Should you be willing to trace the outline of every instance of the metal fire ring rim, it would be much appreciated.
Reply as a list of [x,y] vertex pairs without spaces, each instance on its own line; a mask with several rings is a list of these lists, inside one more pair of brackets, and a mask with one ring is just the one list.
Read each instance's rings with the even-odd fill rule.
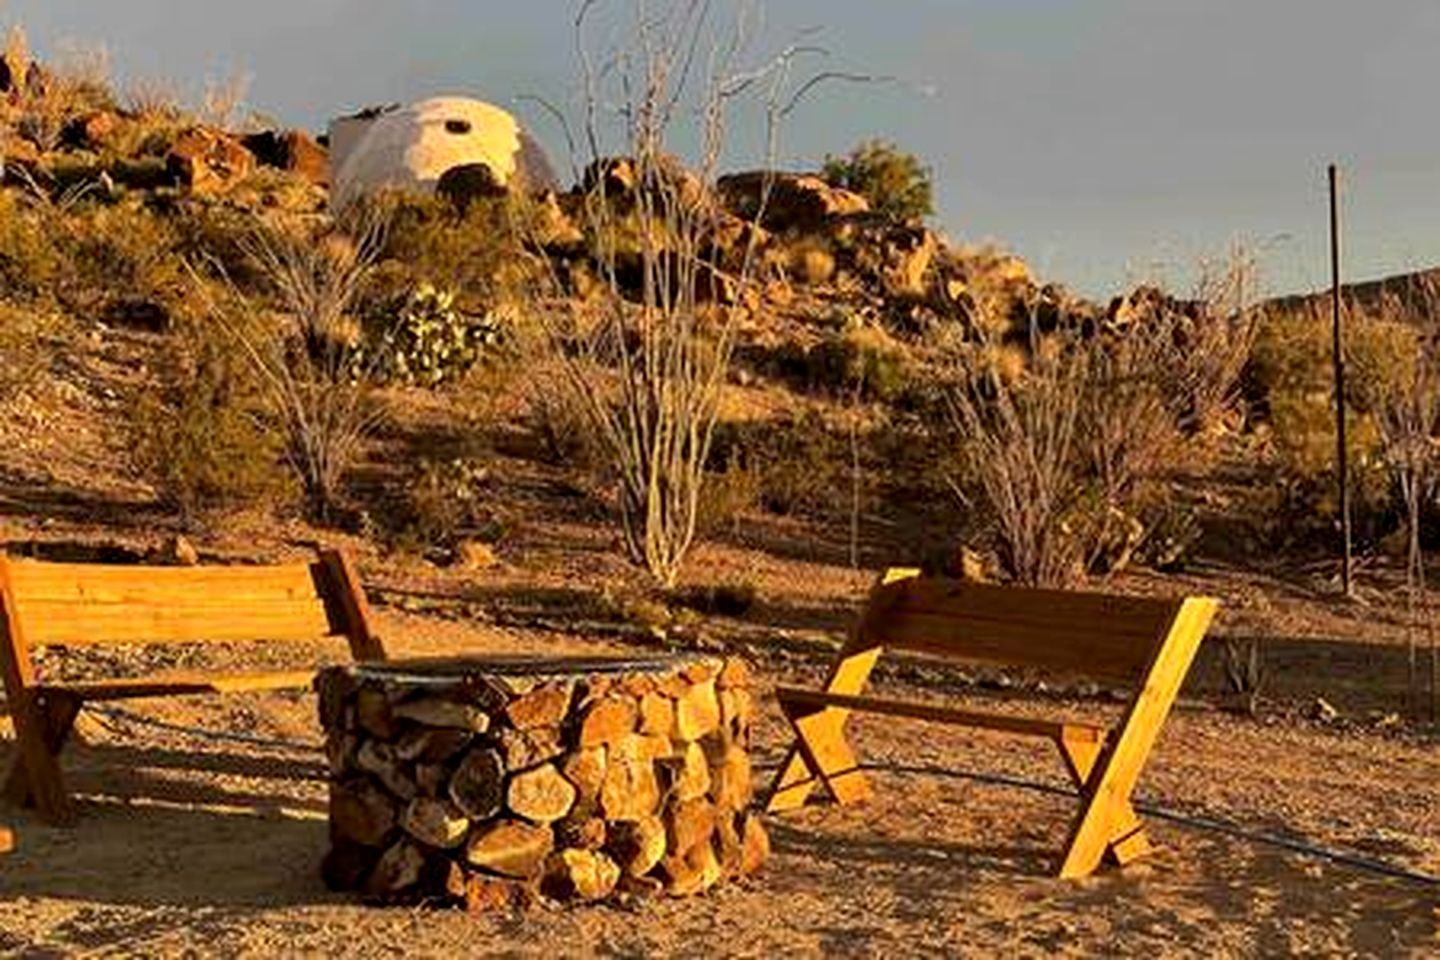
[[629,673],[668,673],[695,663],[713,662],[719,659],[701,653],[676,653],[608,656],[587,654],[571,656],[547,654],[475,654],[397,659],[347,664],[339,668],[360,679],[411,684],[451,685],[475,678],[582,678],[587,676]]

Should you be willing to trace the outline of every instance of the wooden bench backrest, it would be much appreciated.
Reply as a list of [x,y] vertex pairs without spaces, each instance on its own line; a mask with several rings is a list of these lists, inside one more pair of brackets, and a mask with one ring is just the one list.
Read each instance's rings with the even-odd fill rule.
[[852,644],[859,649],[874,646],[928,653],[959,659],[1022,666],[1132,682],[1144,676],[1175,620],[1183,601],[1127,597],[1102,594],[985,585],[940,578],[914,576],[914,571],[892,571],[871,595]]
[[346,637],[358,659],[384,656],[377,639],[371,634],[363,596],[348,559],[336,551],[327,551],[315,562],[271,566],[173,567],[56,563],[0,558],[0,597],[12,628],[18,626],[27,647],[251,641],[309,641],[331,637]]

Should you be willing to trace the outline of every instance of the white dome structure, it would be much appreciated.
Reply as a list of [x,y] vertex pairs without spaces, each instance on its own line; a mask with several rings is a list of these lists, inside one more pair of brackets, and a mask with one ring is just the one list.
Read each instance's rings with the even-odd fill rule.
[[391,188],[433,193],[441,177],[452,168],[484,165],[497,185],[505,187],[518,180],[531,189],[553,186],[553,172],[542,150],[510,113],[491,104],[465,97],[437,97],[406,106],[371,110],[331,122],[329,129],[334,203],[339,207],[364,194]]

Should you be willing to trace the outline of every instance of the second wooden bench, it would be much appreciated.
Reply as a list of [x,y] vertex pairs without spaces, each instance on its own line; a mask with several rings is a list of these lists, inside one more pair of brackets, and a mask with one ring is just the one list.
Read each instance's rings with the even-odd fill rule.
[[[1082,799],[1058,871],[1063,878],[1091,874],[1106,856],[1121,865],[1149,851],[1149,841],[1129,798],[1219,603],[1201,596],[1170,600],[981,585],[919,576],[916,570],[891,570],[881,580],[833,665],[823,690],[778,687],[778,700],[797,738],[775,782],[767,809],[777,812],[802,805],[818,785],[843,804],[869,798],[871,787],[844,732],[853,711],[987,729],[1054,741]],[[1113,729],[1096,722],[1069,718],[1034,718],[863,695],[878,658],[887,650],[911,651],[951,658],[1079,674],[1128,684],[1133,691],[1123,718]]]

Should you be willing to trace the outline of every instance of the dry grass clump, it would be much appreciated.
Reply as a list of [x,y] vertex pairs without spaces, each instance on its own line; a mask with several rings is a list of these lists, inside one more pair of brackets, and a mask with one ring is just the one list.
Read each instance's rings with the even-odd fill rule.
[[910,384],[915,373],[908,350],[877,324],[851,317],[838,329],[810,348],[805,357],[806,379],[812,387],[839,396],[889,402],[898,398]]
[[765,421],[726,422],[718,425],[707,481],[707,526],[716,530],[731,526],[744,514],[759,508],[778,515],[805,515],[830,516],[835,512],[837,492],[848,489],[850,465],[849,440],[812,407]]
[[6,399],[34,381],[38,371],[46,361],[46,341],[64,331],[63,317],[46,308],[12,303],[0,300],[0,400]]
[[7,62],[28,65],[17,88],[19,94],[10,110],[12,126],[16,133],[33,144],[43,154],[56,150],[60,146],[67,124],[76,117],[90,111],[111,109],[116,105],[109,84],[109,57],[103,47],[87,47],[74,44],[61,44],[47,64],[32,73],[28,68],[34,62],[30,56],[23,29],[17,26],[12,28],[6,43]]

